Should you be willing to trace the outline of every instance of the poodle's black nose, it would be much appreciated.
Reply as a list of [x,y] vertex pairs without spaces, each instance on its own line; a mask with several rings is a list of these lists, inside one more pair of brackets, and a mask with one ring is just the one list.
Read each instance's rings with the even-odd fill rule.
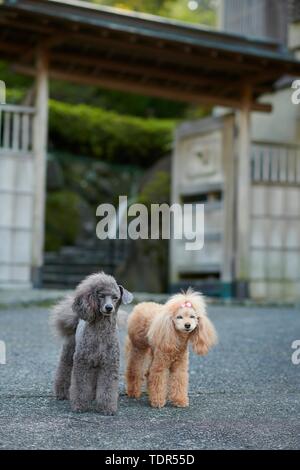
[[184,325],[186,329],[189,329],[191,325],[188,323],[187,323]]
[[105,305],[105,309],[107,312],[111,312],[113,309],[113,305],[109,304],[107,304]]

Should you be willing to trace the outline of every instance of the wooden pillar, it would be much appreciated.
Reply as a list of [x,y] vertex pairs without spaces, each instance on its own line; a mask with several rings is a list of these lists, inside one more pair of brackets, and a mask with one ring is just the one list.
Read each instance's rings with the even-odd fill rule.
[[33,138],[34,162],[34,198],[33,221],[32,254],[32,281],[34,286],[39,286],[41,283],[41,270],[43,263],[45,220],[46,181],[47,149],[48,125],[48,98],[49,94],[48,85],[48,56],[47,51],[41,47],[36,51],[36,65],[35,104],[36,112],[34,120]]
[[221,279],[224,286],[224,296],[228,297],[232,295],[232,284],[234,280],[233,273],[234,266],[233,265],[234,253],[235,217],[234,219],[236,201],[235,200],[235,163],[233,154],[233,150],[235,143],[235,118],[231,115],[223,117],[223,133],[222,137],[223,159],[223,165],[225,177],[224,182],[224,211],[225,221],[223,225],[223,241],[222,245],[223,251],[223,260],[222,275]]
[[252,92],[251,85],[244,85],[242,100],[242,108],[238,115],[239,138],[238,151],[237,180],[237,192],[236,196],[237,206],[237,236],[236,240],[237,244],[236,265],[237,297],[242,298],[248,297],[249,268],[250,242],[249,234],[250,230],[250,216],[251,206],[250,202],[251,178],[250,158],[251,144],[251,112]]

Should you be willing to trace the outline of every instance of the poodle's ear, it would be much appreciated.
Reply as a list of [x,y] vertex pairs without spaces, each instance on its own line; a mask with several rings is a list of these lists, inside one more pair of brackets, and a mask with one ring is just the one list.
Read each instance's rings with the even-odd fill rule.
[[172,318],[171,314],[165,312],[157,316],[152,323],[149,330],[148,335],[149,341],[151,345],[165,353],[172,354],[176,350],[177,344],[176,332]]
[[120,284],[119,286],[121,294],[121,299],[123,304],[130,304],[133,300],[133,294],[131,293],[122,286]]
[[75,296],[72,307],[73,311],[78,315],[78,317],[88,322],[94,322],[98,308],[98,303],[94,293],[91,291],[86,291],[88,292],[79,293]]
[[203,355],[207,354],[211,347],[213,347],[217,342],[217,334],[215,329],[212,323],[209,318],[205,315],[201,315],[198,320],[198,326],[191,335],[191,341],[193,349],[196,354]]

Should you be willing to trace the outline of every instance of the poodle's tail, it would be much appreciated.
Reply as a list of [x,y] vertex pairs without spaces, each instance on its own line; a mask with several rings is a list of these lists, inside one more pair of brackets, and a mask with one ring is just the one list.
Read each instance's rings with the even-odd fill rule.
[[55,305],[52,310],[50,316],[50,324],[57,335],[63,338],[67,338],[75,335],[77,326],[79,321],[78,316],[72,311],[73,296],[68,296]]

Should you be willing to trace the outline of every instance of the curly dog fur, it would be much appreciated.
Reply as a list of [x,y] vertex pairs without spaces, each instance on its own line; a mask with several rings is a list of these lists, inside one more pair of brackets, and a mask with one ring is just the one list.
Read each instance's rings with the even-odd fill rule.
[[101,272],[90,276],[80,283],[74,294],[67,297],[54,307],[51,317],[51,322],[58,334],[62,337],[64,341],[55,380],[55,394],[57,399],[70,399],[72,410],[77,411],[86,411],[91,408],[92,402],[96,400],[96,409],[106,414],[113,414],[117,412],[119,369],[119,344],[116,325],[118,309],[121,303],[131,303],[132,295],[125,289],[117,284],[116,280],[111,276]]
[[142,384],[145,374],[147,378],[148,392],[151,406],[160,408],[165,405],[168,395],[173,405],[180,407],[188,407],[188,343],[191,342],[195,354],[203,355],[207,354],[209,350],[217,341],[217,335],[213,325],[207,316],[205,302],[202,295],[189,289],[186,293],[174,295],[165,305],[149,302],[140,303],[133,310],[128,320],[128,335],[126,344],[127,360],[126,380],[128,397],[140,398]]

